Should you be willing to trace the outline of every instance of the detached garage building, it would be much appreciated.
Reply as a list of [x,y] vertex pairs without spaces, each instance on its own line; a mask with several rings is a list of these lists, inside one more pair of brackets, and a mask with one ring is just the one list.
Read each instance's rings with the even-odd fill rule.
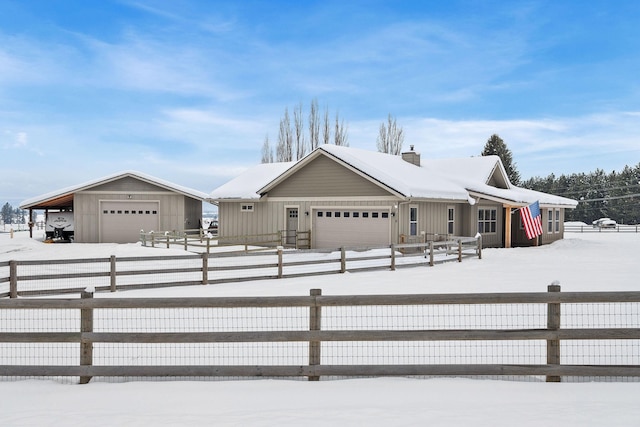
[[187,188],[135,171],[125,171],[82,184],[56,191],[21,202],[20,209],[43,210],[48,212],[65,211],[73,211],[75,242],[88,243],[127,243],[139,241],[140,230],[148,231],[193,229],[199,227],[202,213],[202,204],[207,194]]

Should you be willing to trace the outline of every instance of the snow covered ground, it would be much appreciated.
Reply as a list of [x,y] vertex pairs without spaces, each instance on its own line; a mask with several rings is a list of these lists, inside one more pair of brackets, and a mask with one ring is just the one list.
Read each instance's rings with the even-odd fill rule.
[[[312,382],[287,380],[139,382],[113,384],[96,382],[85,385],[65,385],[47,381],[0,382],[0,426],[41,425],[108,426],[115,425],[276,425],[280,426],[321,425],[354,426],[358,425],[507,426],[559,425],[564,426],[637,426],[640,419],[640,383],[542,383],[457,379],[428,379],[383,378]],[[549,284],[558,279],[563,291],[640,290],[637,259],[640,248],[640,233],[566,234],[564,240],[542,247],[484,250],[482,261],[476,258],[429,267],[407,267],[394,271],[381,271],[267,281],[101,294],[96,297],[141,296],[191,296],[308,295],[310,288],[321,288],[324,294],[483,292],[544,292]],[[0,233],[0,260],[149,255],[169,252],[164,249],[143,248],[138,245],[50,244],[28,239],[27,232],[18,232],[12,240],[8,233]],[[173,248],[170,253],[185,253]]]

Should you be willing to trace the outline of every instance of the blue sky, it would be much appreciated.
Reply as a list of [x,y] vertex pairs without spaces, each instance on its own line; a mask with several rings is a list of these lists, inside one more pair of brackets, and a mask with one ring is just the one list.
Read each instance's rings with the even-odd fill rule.
[[0,201],[16,205],[24,199],[130,168],[207,193],[259,161],[265,136],[276,143],[280,118],[302,101],[306,113],[311,99],[346,121],[350,146],[374,150],[379,126],[391,112],[405,131],[405,149],[412,143],[423,157],[439,158],[477,156],[492,133],[500,135],[511,150],[522,177],[568,174],[603,169],[608,172],[640,163],[640,2],[634,1],[216,1],[179,0],[95,1],[71,0],[1,0],[0,9]]

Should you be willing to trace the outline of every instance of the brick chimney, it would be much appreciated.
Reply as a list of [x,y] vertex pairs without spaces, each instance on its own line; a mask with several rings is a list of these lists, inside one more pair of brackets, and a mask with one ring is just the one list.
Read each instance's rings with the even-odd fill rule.
[[408,162],[417,166],[420,166],[421,164],[420,158],[420,154],[414,151],[414,145],[410,145],[410,151],[401,153],[402,159]]

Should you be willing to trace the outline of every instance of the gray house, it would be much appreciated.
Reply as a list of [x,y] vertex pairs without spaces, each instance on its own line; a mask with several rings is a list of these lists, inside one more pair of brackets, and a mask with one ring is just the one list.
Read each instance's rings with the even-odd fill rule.
[[[343,246],[369,246],[443,239],[446,235],[473,236],[481,232],[484,246],[504,247],[546,244],[563,238],[564,209],[576,208],[577,201],[517,187],[510,183],[499,157],[493,156],[424,161],[414,150],[396,156],[347,147],[324,145],[297,162],[258,165],[210,193],[210,201],[218,205],[220,237],[283,232],[286,245],[296,246],[296,236],[301,232],[310,233],[310,248],[335,248]],[[540,203],[544,233],[537,239],[527,240],[517,209],[536,201]]]
[[125,171],[88,182],[42,195],[22,202],[20,209],[43,210],[49,212],[73,212],[73,222],[75,242],[90,243],[120,243],[135,242],[139,240],[140,230],[181,230],[199,227],[202,214],[202,203],[208,196],[204,193],[184,187],[135,171]]

